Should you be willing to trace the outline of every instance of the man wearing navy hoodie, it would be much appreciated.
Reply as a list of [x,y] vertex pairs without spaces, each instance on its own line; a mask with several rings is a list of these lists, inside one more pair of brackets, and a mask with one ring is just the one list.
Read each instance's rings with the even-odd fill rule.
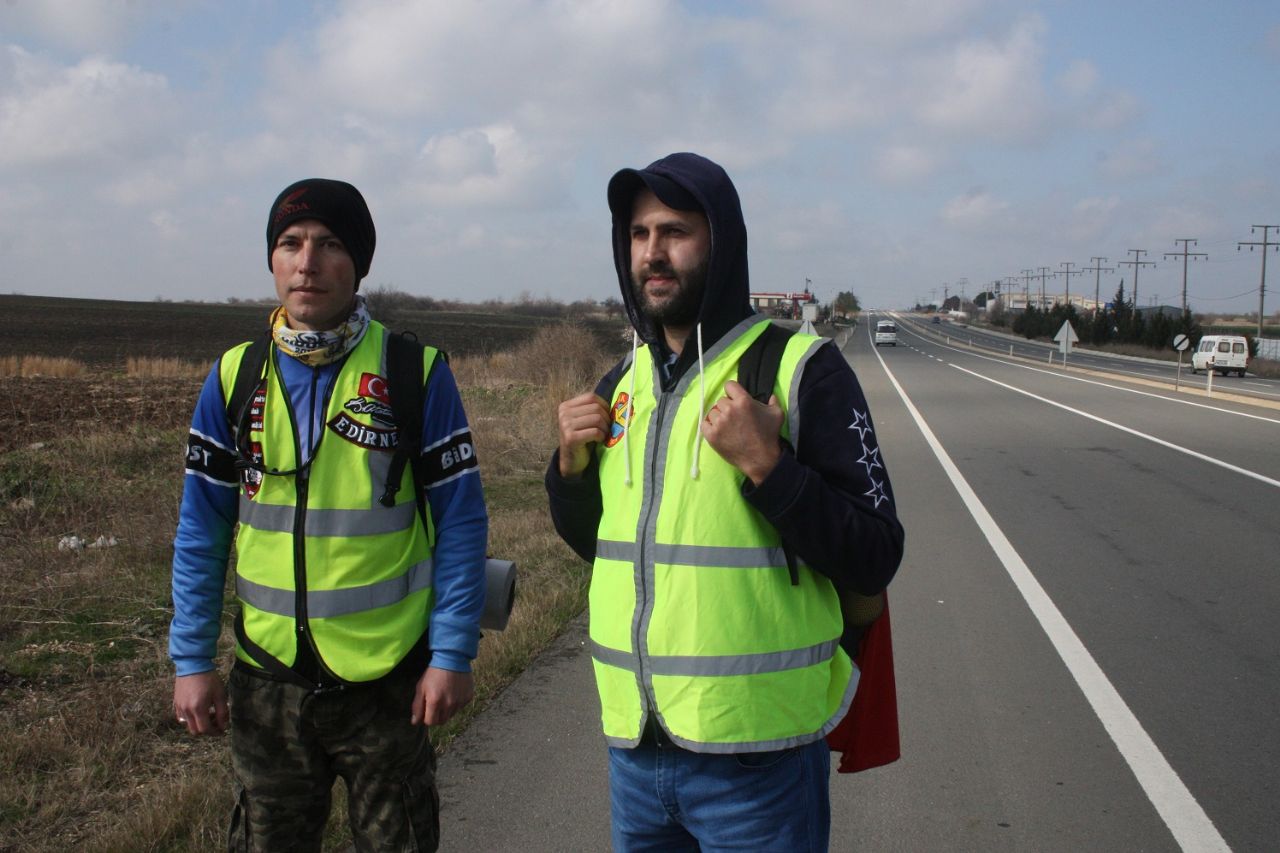
[[594,567],[589,601],[591,648],[609,755],[614,849],[622,851],[703,849],[826,850],[830,827],[828,734],[846,715],[858,683],[858,671],[841,645],[840,591],[874,596],[888,584],[901,560],[904,536],[868,407],[855,375],[833,342],[794,334],[782,349],[772,396],[757,402],[737,380],[739,363],[770,324],[750,307],[746,232],[737,191],[722,167],[696,154],[676,153],[640,169],[622,169],[608,183],[614,255],[623,300],[635,331],[632,351],[594,389],[559,406],[559,446],[545,476],[553,519],[562,538]]

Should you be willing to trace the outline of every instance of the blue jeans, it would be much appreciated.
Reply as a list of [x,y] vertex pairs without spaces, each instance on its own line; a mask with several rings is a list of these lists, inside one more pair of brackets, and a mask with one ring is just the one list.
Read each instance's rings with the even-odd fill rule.
[[827,851],[830,827],[829,775],[830,755],[826,742],[821,739],[808,745],[779,751],[725,755],[695,753],[675,747],[642,746],[632,749],[609,748],[613,849],[618,853],[657,851]]

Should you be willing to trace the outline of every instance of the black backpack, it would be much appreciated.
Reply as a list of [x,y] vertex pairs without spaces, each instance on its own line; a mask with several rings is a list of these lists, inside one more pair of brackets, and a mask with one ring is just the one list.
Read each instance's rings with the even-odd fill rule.
[[[767,404],[772,393],[784,351],[795,331],[770,323],[763,333],[752,343],[739,361],[737,380],[757,402]],[[853,590],[838,590],[844,624],[841,645],[851,657],[856,655],[862,635],[884,610],[885,598],[883,592],[873,596],[864,596]],[[784,543],[783,547],[793,587],[799,583],[796,557]]]

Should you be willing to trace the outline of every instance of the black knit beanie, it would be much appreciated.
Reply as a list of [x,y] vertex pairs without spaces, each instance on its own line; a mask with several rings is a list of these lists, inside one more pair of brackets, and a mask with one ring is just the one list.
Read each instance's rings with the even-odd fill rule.
[[293,183],[282,191],[272,205],[267,226],[268,269],[272,269],[272,256],[278,235],[295,221],[313,219],[323,222],[342,242],[353,260],[358,284],[368,273],[375,247],[376,235],[374,224],[368,207],[361,193],[352,184],[332,179],[310,178]]

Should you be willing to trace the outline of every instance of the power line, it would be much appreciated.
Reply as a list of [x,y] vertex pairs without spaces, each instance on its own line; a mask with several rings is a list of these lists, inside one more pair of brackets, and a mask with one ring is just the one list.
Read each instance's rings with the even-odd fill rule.
[[1082,270],[1072,270],[1073,262],[1061,262],[1059,267],[1063,267],[1061,273],[1065,278],[1065,301],[1067,306],[1070,307],[1070,277],[1075,274],[1081,274]]
[[1251,234],[1255,233],[1258,228],[1263,229],[1263,241],[1246,241],[1238,243],[1237,250],[1248,244],[1252,252],[1254,246],[1262,246],[1262,262],[1261,277],[1259,289],[1258,338],[1262,338],[1264,318],[1264,304],[1266,273],[1266,260],[1268,247],[1280,247],[1280,243],[1268,241],[1269,230],[1275,229],[1280,233],[1280,225],[1252,225]]
[[1208,258],[1208,254],[1203,252],[1189,252],[1189,245],[1195,245],[1199,241],[1189,238],[1177,238],[1174,242],[1183,244],[1183,252],[1164,253],[1164,258],[1182,257],[1184,262],[1182,292],[1182,311],[1185,316],[1187,312],[1187,263],[1189,258]]
[[1050,267],[1042,266],[1037,268],[1040,272],[1041,284],[1039,306],[1040,310],[1045,310],[1045,282],[1047,277],[1056,277],[1056,274],[1049,274]]
[[1092,256],[1091,259],[1092,266],[1088,267],[1082,268],[1082,272],[1095,271],[1095,303],[1094,308],[1096,312],[1100,305],[1100,278],[1101,272],[1113,272],[1115,268],[1104,267],[1100,265],[1108,260],[1106,257]]
[[1141,256],[1147,254],[1147,250],[1137,249],[1129,249],[1128,251],[1134,254],[1134,259],[1132,260],[1118,262],[1119,265],[1129,265],[1133,267],[1134,271],[1134,279],[1132,293],[1132,299],[1134,306],[1135,312],[1140,312],[1138,301],[1138,275],[1139,271],[1142,266],[1155,266],[1155,262],[1141,260]]
[[1223,297],[1210,297],[1198,295],[1192,295],[1199,301],[1228,301],[1236,299],[1252,294],[1255,290],[1251,287],[1250,289],[1235,295]]

